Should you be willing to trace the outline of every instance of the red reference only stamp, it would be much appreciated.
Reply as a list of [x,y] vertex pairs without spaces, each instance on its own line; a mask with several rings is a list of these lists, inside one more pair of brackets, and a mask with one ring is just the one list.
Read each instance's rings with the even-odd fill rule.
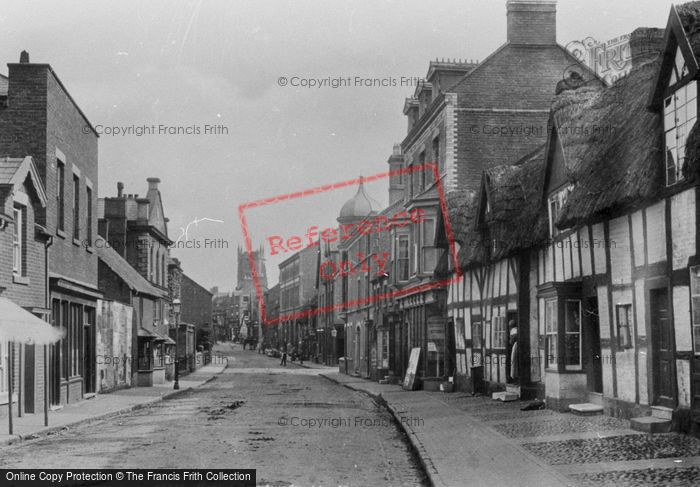
[[[427,163],[422,165],[409,167],[313,188],[245,203],[239,206],[239,217],[245,242],[246,251],[261,313],[261,322],[265,325],[273,325],[283,321],[299,319],[338,309],[361,305],[389,298],[446,286],[462,275],[444,193],[436,164]],[[439,202],[439,210],[442,216],[443,227],[448,245],[449,258],[453,265],[454,272],[453,277],[433,280],[419,285],[392,286],[388,292],[372,294],[362,298],[293,312],[280,312],[279,316],[268,316],[246,212],[254,208],[283,204],[287,202],[362,184],[401,175],[411,175],[419,171],[429,172],[433,179]],[[314,248],[318,257],[316,272],[320,283],[344,276],[364,274],[372,278],[383,275],[390,276],[392,267],[392,256],[389,249],[378,250],[366,249],[348,253],[346,258],[341,260],[328,258],[323,248],[342,248],[348,242],[362,236],[383,234],[390,237],[392,231],[413,225],[417,230],[426,219],[426,211],[421,208],[407,209],[397,205],[387,211],[374,212],[359,221],[341,222],[336,226],[320,227],[316,225],[308,225],[305,231],[298,234],[284,235],[273,233],[264,238],[264,252],[271,256],[289,257],[306,249]]]

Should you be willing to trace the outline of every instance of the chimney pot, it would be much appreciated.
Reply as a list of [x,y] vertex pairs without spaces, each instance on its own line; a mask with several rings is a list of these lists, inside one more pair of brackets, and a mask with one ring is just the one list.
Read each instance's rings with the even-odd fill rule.
[[117,197],[121,198],[123,195],[124,183],[122,182],[117,182]]
[[149,190],[154,189],[158,189],[158,184],[161,182],[159,178],[155,177],[148,177],[147,180],[149,186]]
[[22,64],[26,64],[30,63],[29,57],[29,53],[27,51],[23,50],[20,55],[20,61],[18,61]]

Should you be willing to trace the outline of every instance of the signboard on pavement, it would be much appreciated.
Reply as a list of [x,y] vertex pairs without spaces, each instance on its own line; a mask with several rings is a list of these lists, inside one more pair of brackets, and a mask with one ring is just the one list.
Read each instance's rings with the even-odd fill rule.
[[412,349],[410,354],[409,361],[404,379],[403,388],[407,390],[414,390],[415,386],[415,378],[420,357],[421,347],[417,347]]

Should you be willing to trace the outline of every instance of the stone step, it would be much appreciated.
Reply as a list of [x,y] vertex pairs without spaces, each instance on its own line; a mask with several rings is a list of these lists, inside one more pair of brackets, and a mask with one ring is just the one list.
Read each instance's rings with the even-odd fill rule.
[[630,426],[633,430],[651,433],[665,433],[670,431],[671,424],[671,420],[665,420],[651,416],[644,416],[630,419]]
[[589,403],[581,403],[577,404],[570,404],[569,409],[573,414],[583,416],[589,416],[594,415],[603,414],[604,410],[603,406],[597,404]]
[[518,400],[518,396],[514,394],[505,391],[501,392],[496,392],[492,393],[492,400],[499,400],[503,402],[509,402]]
[[652,406],[651,409],[652,413],[651,416],[657,418],[665,420],[671,420],[672,418],[673,409],[667,407],[659,406]]
[[603,406],[603,394],[601,393],[589,392],[588,395],[588,402],[594,404],[601,406]]

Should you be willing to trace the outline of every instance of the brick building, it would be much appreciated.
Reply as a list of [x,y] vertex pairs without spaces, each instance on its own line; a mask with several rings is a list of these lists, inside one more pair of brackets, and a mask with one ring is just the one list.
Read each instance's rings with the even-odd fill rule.
[[[49,316],[47,285],[48,276],[46,267],[51,235],[37,222],[45,218],[47,198],[36,167],[31,157],[0,159],[0,297],[11,301],[3,304],[15,306],[18,313],[29,313],[48,322]],[[0,332],[0,404],[7,405],[9,398],[8,366],[12,365],[13,402],[19,403],[16,410],[22,413],[37,413],[42,410],[48,394],[44,386],[44,375],[48,366],[44,347],[28,343],[17,343],[13,345],[8,341],[12,338]],[[8,409],[2,406],[0,415],[4,416]],[[0,325],[5,317],[0,311]],[[16,323],[4,324],[10,328]]]
[[279,310],[280,315],[283,319],[279,324],[279,339],[283,347],[290,345],[296,348],[304,345],[304,341],[309,339],[311,330],[315,323],[315,317],[303,316],[304,312],[316,306],[313,302],[316,295],[316,283],[318,268],[318,246],[305,248],[295,253],[279,264],[280,305]]
[[197,344],[209,349],[213,343],[212,310],[212,293],[208,290],[183,273],[181,283],[181,319],[184,323],[188,323],[194,325],[197,336],[196,338]]
[[97,227],[96,208],[98,173],[98,136],[90,123],[49,64],[30,63],[28,53],[22,52],[19,63],[8,63],[8,74],[0,83],[0,156],[15,158],[32,157],[47,198],[46,211],[36,214],[36,223],[46,229],[53,241],[49,253],[49,282],[50,304],[52,323],[65,333],[61,342],[50,348],[50,403],[57,405],[75,401],[96,390],[95,357],[95,314],[97,302],[101,295],[97,285],[97,257],[92,246]]
[[159,383],[171,375],[166,369],[170,362],[171,348],[169,344],[169,322],[170,298],[168,292],[168,265],[171,241],[168,235],[167,225],[168,221],[164,213],[158,178],[147,178],[148,188],[145,198],[135,194],[125,194],[123,184],[117,183],[117,196],[100,198],[98,208],[99,223],[100,245],[108,247],[115,252],[148,283],[149,296],[136,302],[132,336],[132,350],[136,351],[132,359],[133,384]]
[[[177,342],[176,346],[177,364],[179,372],[181,375],[194,370],[196,365],[196,331],[194,325],[185,321],[179,316],[169,313],[169,319],[171,324],[169,327],[169,334],[170,338]],[[168,298],[171,304],[175,299],[182,300],[182,283],[184,274],[179,259],[175,258],[170,258],[168,265],[167,281],[168,283]]]
[[211,291],[213,296],[212,299],[212,320],[217,331],[217,340],[222,341],[232,340],[236,336],[239,325],[239,307],[237,297],[231,292],[221,292],[218,287],[213,287]]
[[[388,324],[393,336],[391,352],[397,373],[404,372],[411,348],[422,348],[419,375],[437,377],[447,375],[447,364],[437,357],[446,357],[452,331],[446,324],[445,289],[422,290],[424,286],[434,281],[434,271],[441,253],[435,246],[436,228],[441,212],[436,176],[440,181],[446,194],[459,191],[475,194],[480,188],[483,170],[520,158],[540,147],[546,141],[550,105],[557,85],[571,65],[578,65],[576,59],[556,42],[556,0],[508,0],[507,5],[507,41],[480,63],[453,61],[432,61],[425,80],[417,86],[413,96],[405,101],[404,112],[408,119],[408,133],[389,161],[390,167],[412,169],[412,173],[394,177],[390,182],[390,201],[402,200],[406,212],[418,210],[425,214],[421,224],[392,229],[392,287],[403,296],[397,300],[398,311]],[[587,69],[578,70],[583,77],[594,78]]]

